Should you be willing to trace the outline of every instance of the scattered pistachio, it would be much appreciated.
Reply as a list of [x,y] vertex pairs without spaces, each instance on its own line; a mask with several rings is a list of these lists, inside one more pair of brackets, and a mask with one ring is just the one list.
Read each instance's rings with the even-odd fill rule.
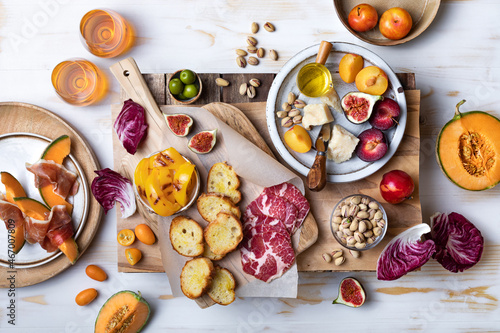
[[275,30],[275,28],[273,24],[269,22],[266,22],[264,25],[264,29],[269,32],[274,32]]
[[250,85],[247,89],[247,96],[251,99],[255,97],[256,96],[256,92],[255,87],[251,86]]
[[366,247],[366,243],[364,242],[357,242],[355,245],[356,248],[359,249],[364,249]]
[[254,22],[252,22],[251,27],[251,32],[255,34],[256,33],[259,31],[259,27],[258,23]]
[[240,56],[236,58],[236,61],[239,67],[244,68],[246,67],[246,60],[241,56]]
[[251,64],[249,65],[255,66],[259,64],[259,60],[256,58],[252,56],[251,55],[248,59],[248,64]]
[[296,109],[293,109],[289,111],[289,115],[290,117],[294,117],[300,115],[300,111]]
[[287,100],[288,104],[293,105],[295,100],[296,100],[296,97],[294,93],[293,92],[289,92],[288,97],[287,95]]
[[292,126],[293,122],[293,120],[289,117],[288,116],[284,118],[281,121],[281,125],[284,127],[288,127]]
[[272,60],[277,61],[278,59],[278,55],[276,51],[272,49],[269,52],[269,56]]
[[340,266],[341,265],[345,262],[345,258],[343,257],[338,257],[340,258],[336,258],[334,263],[335,263],[336,266]]
[[341,249],[334,249],[331,254],[334,259],[338,258],[342,256],[343,256],[343,250]]
[[258,58],[263,58],[265,55],[265,51],[262,47],[258,49],[256,53]]
[[302,115],[298,115],[294,117],[293,118],[293,122],[294,124],[298,124],[302,123],[302,119],[303,117]]
[[247,83],[242,83],[240,86],[239,91],[240,95],[244,96],[246,94],[247,90]]
[[249,80],[249,84],[256,88],[260,86],[261,84],[260,80],[256,78],[253,78]]
[[239,56],[246,56],[248,54],[245,50],[241,49],[236,49],[236,54]]
[[247,42],[249,46],[254,46],[254,47],[256,46],[258,42],[257,41],[254,37],[250,36],[247,38]]
[[292,109],[291,105],[285,102],[285,103],[282,104],[282,109],[286,111],[290,111]]
[[359,258],[361,256],[361,252],[359,251],[349,250],[349,253],[355,258]]
[[325,262],[330,263],[332,261],[332,257],[331,255],[327,253],[323,253],[322,256]]
[[277,114],[278,118],[284,118],[288,116],[288,112],[286,111],[278,111]]
[[217,86],[223,87],[227,87],[230,83],[230,82],[222,78],[216,78],[216,80],[215,81]]
[[248,52],[254,54],[257,52],[257,48],[254,46],[248,46],[247,49]]
[[303,101],[298,99],[294,101],[294,106],[299,109],[301,109],[305,107],[306,105],[307,104]]

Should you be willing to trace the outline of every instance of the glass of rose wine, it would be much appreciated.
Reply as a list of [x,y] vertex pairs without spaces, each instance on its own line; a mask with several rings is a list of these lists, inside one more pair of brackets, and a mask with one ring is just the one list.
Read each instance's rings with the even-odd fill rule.
[[108,82],[106,77],[100,69],[92,63],[84,59],[72,59],[59,63],[53,70],[51,79],[54,87],[59,96],[66,102],[79,106],[86,106],[101,100],[107,92],[108,88]]
[[96,9],[90,11],[84,15],[80,23],[80,30],[82,42],[90,52],[97,56],[107,58],[115,57],[128,51],[134,45],[134,31],[132,25],[128,22],[119,14],[109,9]]

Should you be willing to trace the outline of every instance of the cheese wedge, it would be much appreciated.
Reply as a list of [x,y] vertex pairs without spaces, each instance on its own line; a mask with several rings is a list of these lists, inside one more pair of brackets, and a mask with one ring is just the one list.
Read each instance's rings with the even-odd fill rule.
[[327,158],[334,161],[336,163],[341,163],[346,161],[350,159],[359,141],[359,139],[341,126],[339,125],[334,125],[332,131],[332,137],[329,143],[327,150]]
[[304,107],[304,114],[302,120],[302,124],[306,130],[310,130],[312,126],[316,126],[326,124],[334,121],[334,118],[326,103],[321,104],[309,104]]
[[343,113],[343,110],[341,105],[341,101],[336,90],[332,87],[325,95],[320,98],[321,102],[326,104],[331,107],[337,112],[339,113]]

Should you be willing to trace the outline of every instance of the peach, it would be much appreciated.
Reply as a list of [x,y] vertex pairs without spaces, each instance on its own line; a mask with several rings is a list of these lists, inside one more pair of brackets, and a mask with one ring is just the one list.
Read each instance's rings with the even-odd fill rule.
[[295,125],[289,130],[284,134],[284,139],[286,144],[293,150],[299,153],[305,153],[309,151],[312,146],[312,142],[308,132],[301,126]]
[[345,54],[339,64],[339,73],[342,80],[347,83],[351,83],[354,82],[357,75],[363,68],[364,64],[364,60],[362,56],[355,54]]
[[359,91],[369,94],[374,95],[381,95],[387,90],[388,84],[388,78],[386,74],[383,70],[376,66],[370,66],[361,70],[357,75],[355,79],[356,86]]

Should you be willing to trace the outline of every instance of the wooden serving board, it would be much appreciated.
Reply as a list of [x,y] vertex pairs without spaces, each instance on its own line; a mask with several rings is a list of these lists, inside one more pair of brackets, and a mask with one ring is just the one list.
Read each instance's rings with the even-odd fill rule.
[[[71,153],[83,169],[89,185],[95,177],[94,170],[100,170],[98,161],[90,146],[80,134],[61,118],[49,111],[40,107],[29,104],[16,102],[0,103],[0,134],[4,134],[16,132],[24,132],[38,134],[53,139],[65,134],[71,138]],[[16,287],[28,286],[42,282],[56,275],[71,266],[66,256],[62,255],[47,263],[38,267],[18,269],[12,274],[16,274]],[[101,207],[89,192],[90,200],[87,221],[81,233],[76,240],[81,254],[87,249],[96,233],[101,220],[103,211]],[[2,288],[8,287],[8,280],[1,279],[0,284]],[[1,272],[9,270],[6,268],[0,267]],[[37,245],[24,245],[28,246],[39,246]]]
[[[220,87],[215,85],[215,78],[220,76],[217,74],[200,74],[203,84],[203,96],[196,102],[213,114],[269,155],[275,158],[275,156],[265,141],[254,126],[238,108],[224,102],[228,101]],[[147,114],[149,126],[148,136],[138,149],[137,156],[132,157],[125,152],[115,133],[113,137],[113,152],[115,169],[131,178],[136,163],[131,164],[130,160],[136,160],[146,152],[150,152],[156,150],[146,146],[152,146],[154,142],[159,142],[167,129],[163,119],[155,114]],[[126,260],[123,247],[119,246],[118,255],[118,272],[164,272],[158,242],[149,247],[137,241],[132,246],[140,249],[143,253],[143,258],[136,266],[131,266]],[[317,240],[318,234],[317,224],[311,212],[305,220],[301,230],[300,240],[296,251],[297,255],[310,247]],[[117,231],[124,229],[134,229],[136,225],[143,222],[143,215],[147,218],[146,222],[157,235],[158,223],[155,216],[143,210],[143,206],[139,205],[140,213],[123,220],[117,213]],[[145,80],[156,101],[159,105],[164,105],[167,100],[165,96],[167,77],[163,75],[144,75]],[[261,78],[259,74],[258,78],[269,88],[273,75],[267,75]],[[121,109],[121,105],[115,105],[112,109],[112,120],[116,118]],[[231,77],[236,81],[236,77],[247,82],[256,75],[242,77],[236,74]],[[267,96],[267,88],[259,92],[260,100]],[[244,97],[236,93],[240,97],[234,101],[248,101],[248,97]],[[209,101],[206,96],[215,96],[216,102],[205,103]],[[123,92],[123,100],[130,98]],[[264,104],[261,102],[252,102],[247,104]]]
[[[328,184],[324,190],[318,193],[307,191],[306,195],[311,205],[311,209],[317,223],[317,227],[304,227],[300,238],[306,240],[313,245],[297,257],[298,271],[322,271],[339,270],[343,271],[374,270],[378,256],[384,245],[382,244],[370,251],[365,252],[360,259],[349,258],[346,253],[346,263],[338,267],[323,261],[321,254],[339,247],[331,233],[329,224],[331,212],[334,206],[341,198],[354,193],[365,193],[381,201],[378,191],[378,184],[384,172],[397,168],[407,171],[414,179],[416,186],[414,199],[398,206],[385,204],[384,207],[389,215],[389,228],[385,242],[404,229],[422,222],[420,203],[418,195],[419,137],[419,112],[420,92],[415,89],[415,74],[406,73],[397,75],[405,89],[408,107],[408,122],[404,139],[395,155],[387,165],[375,174],[365,179],[350,184]],[[195,105],[217,102],[231,103],[237,110],[228,107],[220,108],[215,105],[207,106],[208,110],[237,130],[256,129],[257,135],[241,133],[267,153],[270,146],[274,155],[282,164],[286,165],[274,148],[267,130],[265,103],[270,85],[274,78],[275,74],[199,74],[203,84],[203,94]],[[158,244],[150,246],[134,243],[143,252],[145,257],[135,266],[130,266],[126,260],[121,246],[118,251],[118,270],[124,272],[164,272]],[[170,74],[144,74],[143,76],[158,105],[172,104],[166,86]],[[252,100],[238,94],[238,86],[254,77],[260,79],[263,84],[257,90],[257,97]],[[126,228],[132,229],[138,224],[137,220],[129,219],[123,220],[117,217],[117,231]],[[119,154],[123,154],[123,149],[120,144],[114,141],[114,159],[116,168],[120,167]],[[219,76],[231,82],[228,87],[222,88],[215,85],[215,80]],[[113,109],[113,120],[119,110]],[[129,97],[122,91],[122,100]],[[262,138],[266,144],[267,150],[262,144]],[[240,109],[244,116],[240,116]]]

